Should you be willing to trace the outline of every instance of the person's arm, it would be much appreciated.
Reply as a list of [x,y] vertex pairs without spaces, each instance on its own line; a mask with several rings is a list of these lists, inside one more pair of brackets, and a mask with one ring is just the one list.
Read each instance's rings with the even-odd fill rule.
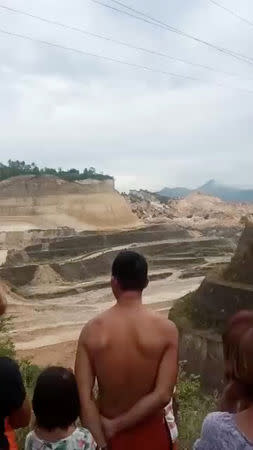
[[95,376],[91,361],[90,360],[86,344],[86,330],[85,327],[80,336],[77,351],[75,367],[75,373],[77,381],[80,398],[81,408],[81,415],[80,417],[82,425],[87,427],[93,436],[96,442],[99,447],[106,447],[106,439],[102,427],[100,415],[94,398],[93,391],[95,380]]
[[153,391],[142,398],[128,411],[115,419],[109,420],[106,418],[102,418],[104,428],[107,437],[110,438],[115,434],[125,429],[132,427],[151,414],[165,407],[170,401],[173,395],[174,387],[176,383],[178,371],[178,332],[176,327],[174,324],[170,324],[168,328],[168,342],[161,361],[158,372],[155,386]]
[[6,294],[5,290],[2,284],[0,284],[0,316],[4,314],[6,310],[7,305]]

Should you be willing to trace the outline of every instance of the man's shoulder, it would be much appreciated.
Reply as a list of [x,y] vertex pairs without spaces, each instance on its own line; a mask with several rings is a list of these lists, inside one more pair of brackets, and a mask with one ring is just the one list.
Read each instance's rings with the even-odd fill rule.
[[80,339],[81,343],[82,343],[89,348],[91,347],[95,347],[99,346],[99,348],[103,342],[104,344],[106,334],[107,326],[107,320],[108,312],[103,312],[97,316],[86,323],[83,328],[80,335]]
[[151,311],[149,313],[150,317],[153,322],[158,328],[161,334],[165,336],[173,337],[177,338],[178,336],[178,331],[176,326],[175,323],[158,313]]

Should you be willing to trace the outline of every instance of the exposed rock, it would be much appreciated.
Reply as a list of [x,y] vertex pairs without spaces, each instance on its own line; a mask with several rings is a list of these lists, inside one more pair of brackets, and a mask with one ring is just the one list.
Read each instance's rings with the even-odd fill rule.
[[231,281],[249,284],[253,287],[253,223],[247,222],[245,229],[241,237],[236,251],[234,256],[231,261],[231,263],[224,272],[224,278]]
[[243,225],[248,222],[253,215],[253,204],[248,204],[232,203],[222,201],[221,199],[197,192],[192,193],[183,199],[174,199],[166,200],[157,194],[153,194],[147,191],[139,190],[141,191],[131,191],[126,197],[130,203],[132,210],[138,217],[146,223],[164,222],[168,222],[172,221],[178,225],[189,230],[204,232],[209,234],[221,231],[225,233],[232,229],[231,236],[234,232],[241,230]]
[[185,368],[189,374],[196,374],[200,377],[203,387],[211,392],[222,387],[224,377],[223,354],[222,341],[220,335],[211,331],[201,330],[195,330],[181,330],[180,337],[180,360],[185,362]]
[[[253,247],[253,225],[251,224],[246,226],[239,241],[237,248],[231,262],[221,269],[217,268],[212,272],[208,274],[196,292],[192,294],[187,307],[187,314],[192,326],[199,328],[205,328],[222,329],[227,319],[236,312],[241,309],[253,309],[253,255],[252,251]],[[180,305],[175,305],[176,310]]]
[[[178,324],[181,334],[181,356],[185,359],[190,360],[185,369],[201,375],[203,384],[209,388],[213,387],[213,380],[217,380],[216,376],[207,375],[210,371],[215,372],[219,366],[219,363],[222,368],[222,359],[221,345],[217,343],[217,348],[212,344],[212,351],[216,354],[215,358],[207,355],[207,344],[206,335],[214,335],[217,342],[221,340],[220,335],[227,320],[234,314],[240,310],[247,309],[253,309],[253,225],[248,223],[245,228],[240,239],[232,261],[224,268],[216,270],[208,274],[197,290],[175,303],[170,313],[170,317]],[[186,345],[187,339],[191,344],[191,350]],[[221,371],[218,369],[218,377],[221,378]],[[200,338],[196,339],[196,334],[199,334]]]

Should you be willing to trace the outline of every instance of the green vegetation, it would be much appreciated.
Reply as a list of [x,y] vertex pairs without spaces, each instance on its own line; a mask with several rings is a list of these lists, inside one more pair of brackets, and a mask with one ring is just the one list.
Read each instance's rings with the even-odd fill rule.
[[192,298],[192,293],[193,295],[192,291],[176,301],[171,309],[169,313],[169,319],[173,321],[178,327],[180,329],[188,329],[192,327],[193,321],[193,309],[191,300]]
[[91,167],[88,169],[86,168],[82,171],[72,168],[68,170],[63,170],[60,168],[57,169],[45,167],[46,168],[40,168],[34,163],[28,164],[23,161],[15,161],[9,160],[7,165],[0,163],[0,181],[2,181],[15,176],[26,175],[33,175],[38,176],[49,175],[56,176],[62,179],[70,181],[75,181],[89,179],[94,179],[101,180],[112,179],[113,177],[106,175],[102,173],[97,173],[95,168]]
[[224,323],[221,321],[216,321],[206,314],[203,311],[195,301],[196,291],[194,291],[185,295],[174,303],[169,313],[169,319],[175,323],[179,329],[190,330],[188,329],[210,330],[219,334],[222,334],[224,327]]
[[201,429],[203,421],[207,414],[213,411],[217,408],[217,396],[215,393],[213,396],[204,394],[201,390],[200,382],[199,378],[195,376],[187,377],[185,373],[181,370],[177,391],[177,399],[179,411],[178,410],[179,433],[180,450],[187,450],[191,449],[194,443],[201,433]]
[[11,319],[7,319],[4,317],[0,317],[0,357],[7,357],[14,358],[15,356],[15,349],[13,344],[9,336],[8,332],[10,328],[10,325]]

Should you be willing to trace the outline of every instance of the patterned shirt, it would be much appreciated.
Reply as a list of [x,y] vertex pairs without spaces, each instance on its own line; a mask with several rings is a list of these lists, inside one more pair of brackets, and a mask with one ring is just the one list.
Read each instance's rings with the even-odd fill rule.
[[95,442],[92,436],[88,430],[84,428],[76,428],[74,432],[69,436],[56,442],[50,442],[39,439],[34,431],[30,432],[27,436],[25,446],[25,450],[95,450],[96,446]]
[[234,414],[225,413],[221,412],[216,412],[208,415],[204,421],[202,429],[201,438],[196,442],[194,446],[194,450],[253,450],[253,442],[249,441],[245,435],[238,429],[235,418]]

